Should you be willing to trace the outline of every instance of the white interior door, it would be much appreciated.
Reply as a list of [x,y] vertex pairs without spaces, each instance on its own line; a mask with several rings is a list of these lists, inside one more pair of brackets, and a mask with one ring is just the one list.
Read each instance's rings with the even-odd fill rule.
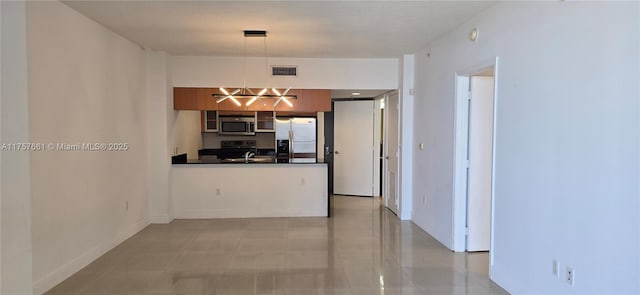
[[374,192],[374,120],[374,101],[335,101],[334,106],[334,194],[370,196],[373,196]]
[[494,83],[494,77],[472,76],[470,82],[471,98],[469,106],[469,130],[468,153],[469,161],[467,189],[467,225],[468,229],[467,244],[467,251],[488,251],[490,247],[490,227],[492,184],[493,129]]
[[385,144],[384,163],[385,169],[384,173],[385,189],[384,195],[386,207],[393,211],[397,216],[399,209],[399,205],[397,184],[398,176],[399,135],[399,100],[398,93],[394,93],[387,95],[385,106]]

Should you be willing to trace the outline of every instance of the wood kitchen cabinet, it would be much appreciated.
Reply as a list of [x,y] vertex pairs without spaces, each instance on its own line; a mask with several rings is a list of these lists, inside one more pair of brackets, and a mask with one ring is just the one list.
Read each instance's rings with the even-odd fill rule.
[[[271,99],[258,99],[246,108],[248,109],[246,110],[255,111],[274,111],[273,102],[275,102]],[[260,88],[253,88],[255,89],[251,89],[255,95],[259,93],[264,89]],[[245,104],[251,99],[244,99],[243,103]]]
[[202,132],[217,132],[218,130],[218,116],[217,111],[202,111]]
[[234,111],[218,111],[218,115],[221,116],[241,116],[248,117],[255,116],[255,112],[251,111],[241,111],[238,110]]
[[305,112],[327,112],[331,111],[331,91],[328,89],[306,89],[301,91],[305,92],[304,93],[304,97],[302,107],[300,111]]
[[192,88],[176,87],[173,91],[174,100],[173,98],[174,106],[174,110],[199,110],[197,101],[196,88]]
[[293,106],[289,106],[286,102],[282,101],[275,107],[275,111],[281,112],[279,111],[294,112],[301,111],[303,106],[304,94],[303,90],[295,89],[291,89],[287,94],[287,96],[292,95],[298,96],[297,97],[297,99],[289,99],[289,101],[292,105]]
[[254,111],[274,111],[273,103],[273,99],[265,99],[263,100],[259,99],[254,102],[254,103],[247,107],[247,110]]
[[249,109],[243,104],[243,101],[239,100],[240,104],[239,106],[236,104],[230,99],[227,99],[218,104],[218,110],[223,111],[245,111]]
[[196,88],[197,106],[199,110],[218,110],[218,105],[216,102],[216,98],[212,95],[221,92],[216,88]]
[[258,132],[275,132],[275,112],[273,111],[257,111],[256,113],[255,111],[256,121],[256,127],[255,131]]
[[[270,111],[300,113],[311,113],[331,111],[331,103],[330,90],[324,89],[291,89],[286,95],[295,95],[298,99],[290,99],[291,106],[282,100],[275,108],[273,105],[277,99],[273,98],[265,99],[260,99],[256,101],[249,106],[246,106],[248,98],[238,99],[240,106],[234,103],[231,99],[227,99],[220,103],[216,103],[216,99],[213,95],[223,93],[217,88],[196,88],[174,87],[174,110],[229,111]],[[255,93],[259,93],[261,89],[251,89]]]

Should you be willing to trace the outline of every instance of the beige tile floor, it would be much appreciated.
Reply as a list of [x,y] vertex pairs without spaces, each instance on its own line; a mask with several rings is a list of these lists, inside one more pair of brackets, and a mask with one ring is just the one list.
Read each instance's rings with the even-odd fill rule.
[[50,295],[93,294],[115,295],[124,294],[164,295],[169,294],[243,294],[290,294],[294,295],[317,294],[365,295],[420,294],[509,294],[488,280],[488,253],[452,253],[411,222],[401,221],[372,198],[335,196],[334,201],[334,218],[275,218],[176,220],[166,225],[151,225],[129,239],[46,293]]

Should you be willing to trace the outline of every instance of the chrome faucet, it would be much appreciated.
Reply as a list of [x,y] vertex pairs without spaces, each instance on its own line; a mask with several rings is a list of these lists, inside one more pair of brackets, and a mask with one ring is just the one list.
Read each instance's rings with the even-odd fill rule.
[[247,151],[244,156],[245,160],[245,162],[248,162],[249,158],[254,157],[255,155],[255,153],[250,151]]

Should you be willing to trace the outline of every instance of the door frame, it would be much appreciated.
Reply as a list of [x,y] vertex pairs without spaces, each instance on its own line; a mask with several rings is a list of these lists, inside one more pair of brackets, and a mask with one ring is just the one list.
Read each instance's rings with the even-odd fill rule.
[[383,121],[383,125],[382,127],[383,131],[383,135],[382,142],[383,143],[382,150],[382,188],[379,194],[382,196],[385,208],[389,208],[389,188],[388,181],[389,177],[388,168],[388,152],[389,148],[388,137],[388,123],[389,125],[388,116],[389,116],[388,111],[389,104],[388,93],[384,93],[382,99],[384,103]]
[[[400,180],[398,171],[396,171],[395,180],[395,192],[394,196],[398,201],[394,200],[395,204],[395,212],[389,205],[389,196],[390,186],[389,188],[390,175],[388,170],[389,162],[389,122],[390,124],[389,115],[390,113],[389,108],[393,107],[396,108],[397,118],[396,126],[400,126],[401,112],[399,106],[400,94],[398,90],[391,90],[383,94],[384,106],[385,108],[383,122],[383,151],[382,155],[383,159],[383,165],[382,169],[383,173],[383,188],[380,194],[384,196],[384,206],[394,212],[398,216],[400,216],[401,209],[400,192]],[[400,140],[400,127],[395,132],[398,139],[397,142],[395,160],[396,158],[396,167],[400,169],[400,160],[399,156],[400,146],[399,144]],[[394,95],[398,96],[398,104],[392,106],[389,102],[389,96]]]
[[469,106],[468,101],[470,77],[485,70],[492,68],[494,69],[494,90],[492,155],[491,191],[490,238],[489,261],[490,266],[493,265],[494,228],[495,202],[495,184],[496,140],[498,132],[497,127],[497,118],[499,71],[499,58],[496,56],[495,58],[479,63],[474,66],[456,72],[454,77],[455,85],[455,99],[454,122],[455,126],[454,149],[454,185],[453,212],[453,250],[456,252],[462,252],[466,251],[466,240],[467,230],[466,226],[467,218],[467,156],[469,135],[468,132]]
[[333,111],[334,107],[333,101],[331,101],[331,111],[327,112],[324,112],[323,119],[323,129],[324,143],[323,148],[320,152],[324,153],[324,161],[327,165],[327,180],[328,208],[328,217],[331,217],[333,214],[332,207],[333,185],[333,149],[334,117]]

